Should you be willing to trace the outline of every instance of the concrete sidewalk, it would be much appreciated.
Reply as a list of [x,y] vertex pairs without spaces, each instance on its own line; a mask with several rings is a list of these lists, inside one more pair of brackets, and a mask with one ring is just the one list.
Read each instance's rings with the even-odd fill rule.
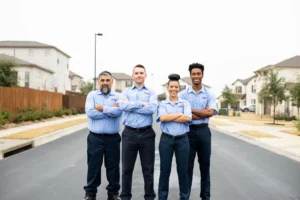
[[59,118],[51,121],[43,122],[38,122],[34,124],[12,128],[8,129],[0,130],[0,159],[1,159],[11,154],[16,151],[20,151],[23,149],[28,149],[51,141],[72,133],[87,127],[87,119],[86,114],[80,114],[82,115],[71,116],[63,118]]
[[295,128],[283,126],[267,125],[248,125],[244,123],[239,123],[234,120],[230,118],[229,119],[223,118],[213,117],[210,121],[210,127],[228,134],[239,138],[259,146],[272,151],[279,154],[283,155],[300,162],[300,136],[298,136],[282,132],[283,131],[290,131],[295,130]]

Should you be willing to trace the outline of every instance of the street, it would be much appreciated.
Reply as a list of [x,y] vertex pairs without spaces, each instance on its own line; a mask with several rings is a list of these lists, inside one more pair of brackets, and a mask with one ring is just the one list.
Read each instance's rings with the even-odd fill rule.
[[[211,184],[212,200],[300,200],[300,163],[240,140],[218,132],[212,129],[212,135]],[[87,167],[86,162],[86,139],[88,131],[85,129],[38,147],[7,158],[0,161],[0,200],[52,200],[56,199],[77,200],[83,199],[84,195],[83,187],[85,183]],[[138,157],[134,173],[133,184],[133,200],[139,200],[143,199],[143,178]],[[170,187],[169,200],[178,200],[179,194],[175,162],[174,162],[170,179]],[[197,162],[195,166],[191,199],[199,199],[200,187],[200,175]],[[107,197],[105,188],[107,184],[105,173],[105,169],[103,166],[102,171],[102,183],[99,189],[97,199],[106,199]],[[157,192],[159,173],[159,155],[157,147],[156,150],[155,173],[155,191]],[[160,137],[159,125],[154,122],[154,128],[157,134],[156,141],[156,147],[158,146]]]

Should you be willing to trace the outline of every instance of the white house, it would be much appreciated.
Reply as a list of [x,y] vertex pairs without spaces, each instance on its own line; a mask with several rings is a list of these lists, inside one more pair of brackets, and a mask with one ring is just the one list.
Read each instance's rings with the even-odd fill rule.
[[0,54],[0,59],[4,59],[11,60],[15,61],[18,66],[15,69],[17,73],[18,77],[18,85],[24,87],[41,90],[49,90],[52,86],[53,77],[54,71],[47,69],[35,64],[4,54]]
[[71,87],[71,91],[74,92],[80,92],[80,90],[83,84],[83,77],[82,77],[79,75],[71,71],[70,70],[69,77]]
[[112,76],[114,82],[112,88],[112,90],[117,92],[121,92],[126,88],[133,86],[133,81],[132,77],[124,73],[112,73],[111,72]]
[[[259,69],[254,72],[257,76],[256,81],[256,91],[260,91],[262,87],[265,82],[267,75],[270,70],[274,70],[278,71],[278,76],[281,77],[285,78],[285,81],[290,85],[293,83],[297,82],[300,75],[300,56],[295,56],[293,57],[285,60],[274,65],[269,65],[265,67]],[[277,114],[284,115],[282,114],[293,116],[297,116],[297,108],[293,106],[290,100],[285,100],[282,104],[277,106],[276,109],[275,113]],[[266,101],[265,100],[263,104],[259,103],[258,100],[258,95],[256,98],[256,102],[258,102],[258,103],[256,107],[256,114],[271,115],[273,115],[273,107],[271,106],[271,102]],[[288,94],[288,89],[287,92]]]
[[[237,94],[237,104],[235,105],[231,105],[231,108],[239,109],[242,106],[250,105],[252,104],[256,104],[257,95],[256,92],[256,76],[254,75],[245,79],[238,79],[232,83],[231,88],[233,93]],[[223,98],[222,95],[218,97],[218,108],[227,108],[227,105],[223,105],[222,102],[223,102]]]
[[[192,81],[190,77],[184,77],[179,80],[180,86],[180,91],[181,91],[192,85]],[[163,93],[158,95],[158,99],[161,100],[162,100],[166,99],[169,95],[166,87],[167,85],[167,83],[166,83],[162,85],[163,89]],[[202,83],[202,84],[205,88],[210,89],[211,87],[207,85]]]
[[[69,62],[70,56],[61,50],[54,46],[33,41],[0,41],[0,53],[8,55],[36,65],[49,70],[53,71],[53,78],[49,84],[49,90],[52,91],[63,93],[67,90],[71,90],[71,84],[69,80]],[[35,77],[27,70],[27,75],[29,72],[29,77]]]

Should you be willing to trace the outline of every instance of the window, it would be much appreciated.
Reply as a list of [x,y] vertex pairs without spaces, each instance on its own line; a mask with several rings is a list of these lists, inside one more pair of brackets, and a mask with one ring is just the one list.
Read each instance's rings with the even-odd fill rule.
[[57,59],[57,64],[59,64],[59,59]]
[[256,93],[256,85],[252,85],[251,89],[252,93]]
[[251,104],[256,104],[256,100],[255,99],[251,99]]
[[244,100],[244,106],[246,106],[246,100]]
[[33,49],[30,49],[28,50],[29,56],[33,56]]
[[132,85],[132,81],[126,81],[125,83],[125,87],[131,87]]
[[72,91],[75,92],[77,87],[77,85],[72,85],[71,88]]
[[45,56],[49,56],[50,55],[50,51],[51,50],[47,49],[45,51]]
[[236,93],[240,93],[238,94],[242,93],[242,87],[240,86],[236,86]]
[[25,72],[25,85],[24,86],[28,88],[29,88],[30,76],[30,72]]
[[180,91],[184,90],[185,88],[186,90],[186,85],[180,85]]
[[69,69],[69,64],[67,64],[67,69]]

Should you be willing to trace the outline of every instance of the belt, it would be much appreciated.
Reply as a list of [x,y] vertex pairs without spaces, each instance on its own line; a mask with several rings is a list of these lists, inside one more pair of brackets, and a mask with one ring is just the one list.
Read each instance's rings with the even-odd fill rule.
[[188,126],[191,128],[195,128],[206,127],[209,125],[206,123],[202,123],[204,124],[192,124]]
[[140,131],[145,130],[153,127],[150,125],[148,126],[136,128],[128,126],[124,126],[127,128],[131,130]]
[[162,132],[162,134],[168,137],[175,139],[177,139],[185,137],[187,134],[188,133],[185,133],[181,135],[174,136],[166,133],[164,132]]
[[118,134],[119,133],[111,133],[113,134],[105,133],[95,133],[90,131],[90,133],[91,133],[97,136],[114,136]]

